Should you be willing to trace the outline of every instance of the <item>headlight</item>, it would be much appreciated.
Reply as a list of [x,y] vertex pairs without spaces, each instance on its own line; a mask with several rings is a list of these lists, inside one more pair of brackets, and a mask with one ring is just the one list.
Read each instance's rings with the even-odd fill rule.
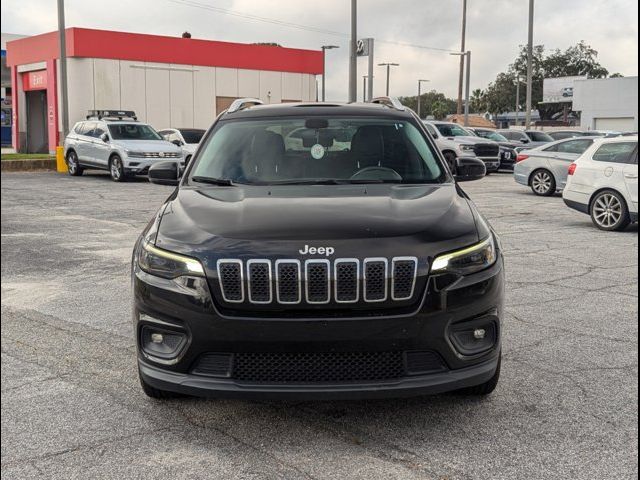
[[479,243],[470,247],[454,252],[436,257],[431,268],[431,273],[452,273],[462,275],[468,275],[485,269],[496,263],[497,257],[495,242],[492,234],[491,236]]
[[138,264],[141,269],[149,274],[165,278],[172,279],[182,276],[206,276],[202,264],[196,259],[160,249],[144,241],[140,249],[138,257]]
[[472,145],[460,145],[460,150],[464,152],[473,152],[474,150],[474,146]]

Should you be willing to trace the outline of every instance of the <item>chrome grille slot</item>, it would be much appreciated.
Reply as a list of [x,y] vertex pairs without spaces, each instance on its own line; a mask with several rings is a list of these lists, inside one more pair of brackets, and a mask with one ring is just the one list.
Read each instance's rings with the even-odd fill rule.
[[261,304],[267,304],[272,302],[272,283],[271,262],[268,260],[249,260],[247,263],[247,281],[249,302]]
[[392,269],[391,278],[392,284],[391,291],[392,299],[397,301],[410,299],[413,295],[416,277],[417,261],[414,257],[395,257],[392,261]]
[[285,304],[296,304],[301,302],[301,265],[299,261],[295,260],[278,260],[276,263],[276,286],[278,303]]
[[306,301],[310,304],[324,304],[329,302],[330,298],[330,264],[329,260],[306,260],[305,266]]
[[384,302],[387,298],[387,294],[388,284],[387,280],[388,276],[388,262],[386,258],[369,258],[364,261],[363,273],[364,277],[364,299],[368,302]]
[[227,259],[222,259],[217,261],[217,269],[218,277],[223,298],[226,302],[233,303],[240,303],[244,301],[244,296],[243,265],[241,260]]
[[309,259],[305,261],[294,259],[280,259],[273,262],[268,259],[252,259],[245,261],[237,259],[222,259],[217,262],[218,281],[220,289],[220,296],[223,302],[274,305],[289,305],[304,304],[308,305],[331,304],[336,308],[340,304],[375,303],[392,301],[403,302],[414,300],[418,274],[418,259],[414,257],[399,257],[387,258],[382,257],[359,259],[355,258],[323,259]]
[[340,259],[335,261],[334,272],[335,301],[338,303],[356,303],[359,299],[359,288],[360,282],[359,261],[356,259]]

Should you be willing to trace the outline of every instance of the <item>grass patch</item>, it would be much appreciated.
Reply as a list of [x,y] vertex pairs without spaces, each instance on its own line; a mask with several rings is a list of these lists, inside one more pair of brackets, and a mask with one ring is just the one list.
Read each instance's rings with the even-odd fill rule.
[[52,159],[56,156],[49,154],[28,154],[18,153],[4,154],[4,152],[1,156],[1,161],[10,160],[23,160],[46,159]]

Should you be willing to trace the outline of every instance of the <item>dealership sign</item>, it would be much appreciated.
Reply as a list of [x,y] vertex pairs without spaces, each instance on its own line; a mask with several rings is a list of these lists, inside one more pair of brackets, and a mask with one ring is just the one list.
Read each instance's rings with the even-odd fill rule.
[[47,88],[47,70],[40,70],[38,71],[33,71],[24,73],[22,78],[23,82],[23,90],[26,91],[39,90],[43,90]]
[[586,76],[567,76],[569,77],[545,78],[543,84],[543,103],[554,103],[573,102],[574,86],[575,81],[586,79]]

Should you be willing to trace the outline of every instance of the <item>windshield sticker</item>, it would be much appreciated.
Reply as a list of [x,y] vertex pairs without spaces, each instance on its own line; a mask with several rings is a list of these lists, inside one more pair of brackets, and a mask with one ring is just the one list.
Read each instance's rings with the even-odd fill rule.
[[318,144],[316,144],[312,146],[310,151],[313,158],[317,160],[318,160],[323,158],[325,154],[325,149],[322,145]]

